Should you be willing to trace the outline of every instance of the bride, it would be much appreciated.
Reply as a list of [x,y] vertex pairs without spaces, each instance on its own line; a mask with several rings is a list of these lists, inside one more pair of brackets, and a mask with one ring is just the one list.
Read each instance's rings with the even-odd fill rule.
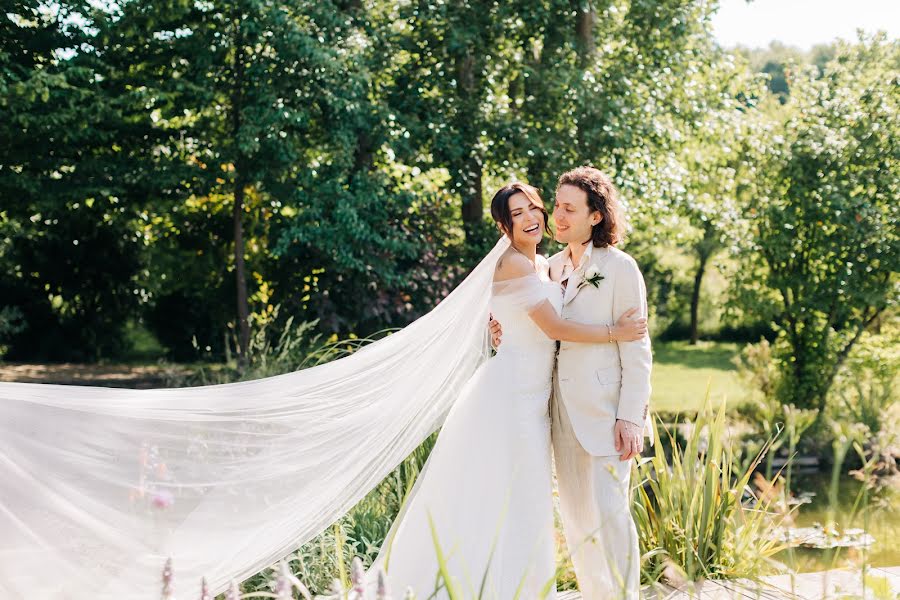
[[[449,596],[447,588],[456,589],[454,597],[512,599],[554,598],[555,594],[555,548],[548,404],[556,340],[597,343],[610,341],[608,327],[564,321],[559,315],[563,297],[562,285],[549,279],[549,262],[535,251],[548,227],[548,216],[536,189],[520,182],[500,188],[491,202],[491,214],[511,244],[498,258],[493,278],[491,310],[504,327],[504,341],[494,357],[487,361],[470,381],[465,392],[451,410],[424,469],[391,530],[375,564],[384,567],[394,590],[412,589],[419,599]],[[637,340],[644,334],[644,320],[616,325],[613,340]]]
[[[398,332],[337,361],[300,371],[253,381],[175,389],[134,390],[0,382],[0,597],[36,600],[158,599],[160,571],[171,556],[180,597],[198,596],[201,576],[215,595],[290,554],[349,511],[425,439],[443,425],[438,441],[378,557],[397,591],[412,587],[421,600],[448,586],[506,600],[554,595],[554,549],[548,409],[555,340],[608,341],[608,327],[580,325],[558,317],[562,289],[548,278],[546,261],[535,250],[547,227],[547,215],[535,188],[516,182],[501,189],[492,200],[492,214],[505,235],[469,276],[431,312]],[[624,318],[611,329],[613,340],[636,340],[645,333],[645,323]],[[505,340],[492,358],[486,329],[490,310],[503,322]],[[446,577],[438,577],[439,557],[444,560]]]

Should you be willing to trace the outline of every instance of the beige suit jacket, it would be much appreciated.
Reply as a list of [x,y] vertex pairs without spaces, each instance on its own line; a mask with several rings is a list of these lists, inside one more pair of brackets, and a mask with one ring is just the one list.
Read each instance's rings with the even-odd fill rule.
[[[644,434],[652,436],[649,417],[650,383],[652,356],[649,335],[631,342],[595,343],[561,342],[557,357],[556,374],[560,397],[555,400],[564,404],[579,443],[590,455],[603,456],[619,454],[615,449],[614,430],[616,419],[622,419],[644,427]],[[647,318],[648,312],[645,283],[635,260],[629,255],[614,247],[594,248],[584,264],[569,275],[561,314],[564,319],[590,324],[613,324],[628,308],[639,307],[639,316]],[[566,258],[566,250],[550,258],[550,274],[558,278]],[[596,287],[588,284],[578,287],[593,264],[603,278]]]

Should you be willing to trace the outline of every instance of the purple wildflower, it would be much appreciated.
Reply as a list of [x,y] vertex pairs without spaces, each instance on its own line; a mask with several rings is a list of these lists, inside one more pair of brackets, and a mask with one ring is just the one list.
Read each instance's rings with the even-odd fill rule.
[[342,583],[340,579],[334,577],[330,590],[330,594],[339,598],[343,598],[345,594],[345,590]]
[[162,593],[162,600],[174,600],[174,580],[172,564],[172,559],[171,557],[166,560],[162,575],[163,588]]
[[153,493],[151,499],[151,503],[154,507],[162,510],[171,507],[174,503],[174,496],[169,490],[158,490]]
[[389,592],[388,590],[386,573],[382,568],[378,568],[377,573],[377,577],[376,600],[390,600]]
[[241,594],[237,582],[231,579],[230,584],[225,596],[225,600],[240,600]]
[[279,564],[279,572],[276,581],[275,592],[277,600],[292,600],[293,596],[292,591],[292,584],[290,580],[290,576],[291,574],[286,562],[282,559]]
[[365,569],[361,560],[359,557],[354,557],[351,563],[351,583],[352,585],[351,592],[356,594],[356,598],[363,598],[365,593]]
[[201,580],[201,596],[200,600],[212,600],[212,596],[210,594],[207,581],[204,576]]

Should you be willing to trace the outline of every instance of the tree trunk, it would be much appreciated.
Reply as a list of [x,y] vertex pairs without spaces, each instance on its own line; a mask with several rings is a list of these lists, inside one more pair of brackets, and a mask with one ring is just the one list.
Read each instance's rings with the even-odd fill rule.
[[234,251],[239,342],[238,355],[238,364],[241,369],[247,367],[250,335],[249,326],[249,308],[244,255],[245,251],[243,236],[243,222],[245,182],[245,165],[238,144],[238,139],[242,123],[241,118],[243,99],[244,59],[243,54],[243,35],[240,16],[235,21],[236,31],[234,53],[234,78],[232,90],[232,133],[235,150],[235,166],[233,217],[234,241]]
[[462,211],[462,218],[467,231],[471,224],[480,222],[483,218],[482,173],[482,167],[480,159],[474,156],[468,160],[463,178],[464,183]]
[[576,38],[578,46],[578,50],[579,62],[582,69],[587,68],[590,64],[595,52],[594,31],[594,27],[596,20],[596,11],[591,7],[586,9],[582,7],[577,10],[576,21]]
[[483,218],[482,182],[483,170],[482,161],[476,150],[479,134],[479,130],[474,119],[478,104],[472,101],[476,94],[476,60],[472,50],[468,49],[456,62],[457,79],[461,104],[468,109],[463,111],[474,118],[463,124],[463,131],[467,131],[468,154],[461,166],[460,180],[462,184],[462,219],[467,241],[478,243],[477,234],[477,226]]
[[360,173],[368,173],[372,168],[374,161],[373,143],[369,132],[362,130],[357,133],[357,140],[354,152],[353,165],[350,177],[352,181],[355,176]]
[[699,338],[699,305],[702,281],[709,255],[702,251],[699,256],[699,263],[695,275],[690,307],[690,345],[697,345]]
[[242,368],[247,365],[250,333],[249,328],[249,309],[244,254],[243,227],[244,187],[242,175],[237,174],[234,193],[233,221],[234,229],[234,251],[238,317],[239,325],[239,343],[238,362]]

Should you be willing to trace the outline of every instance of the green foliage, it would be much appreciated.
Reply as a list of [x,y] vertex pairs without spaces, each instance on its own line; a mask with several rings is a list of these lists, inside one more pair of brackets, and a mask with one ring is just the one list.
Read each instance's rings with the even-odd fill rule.
[[777,566],[771,557],[785,547],[773,533],[780,521],[772,509],[772,499],[756,492],[750,487],[750,478],[768,450],[767,444],[748,466],[740,467],[741,460],[733,445],[727,441],[724,404],[714,413],[702,412],[692,424],[683,449],[676,443],[672,431],[665,430],[672,453],[667,459],[662,443],[655,444],[654,454],[639,461],[636,468],[636,500],[633,506],[642,555],[642,572],[651,582],[664,578],[671,582],[738,577],[755,578]]
[[746,57],[755,71],[766,75],[768,89],[778,100],[782,105],[789,100],[792,76],[799,65],[808,64],[815,65],[821,74],[827,62],[832,59],[835,53],[835,46],[831,44],[817,44],[808,51],[803,51],[795,47],[787,46],[780,42],[774,40],[766,49],[752,49],[740,48],[736,51]]
[[824,409],[829,387],[859,336],[897,299],[897,273],[900,269],[900,241],[895,224],[900,220],[900,205],[895,201],[900,193],[899,97],[896,66],[900,63],[900,44],[882,37],[861,40],[857,45],[842,44],[820,80],[811,73],[797,79],[785,119],[779,124],[767,153],[766,178],[758,190],[760,200],[744,210],[750,233],[741,267],[736,274],[736,298],[746,309],[772,316],[779,335],[774,351],[781,368],[780,397],[803,408]]
[[892,315],[881,323],[879,333],[867,332],[863,334],[839,372],[829,398],[828,415],[830,421],[859,424],[864,430],[860,441],[867,450],[886,462],[883,467],[887,472],[894,471],[896,458],[900,456],[900,398],[897,387],[900,377],[900,351],[896,342],[898,335],[898,315]]
[[[826,453],[835,449],[833,442],[842,437],[859,441],[867,450],[884,462],[881,467],[887,474],[894,471],[896,458],[900,453],[900,408],[896,388],[900,366],[895,340],[897,336],[897,315],[891,315],[879,324],[880,332],[864,332],[842,366],[829,393],[824,413],[819,420],[819,409],[801,409],[791,404],[785,404],[780,394],[782,373],[767,340],[747,345],[733,361],[750,392],[736,411],[746,419],[752,430],[744,442],[753,446],[755,438],[767,439],[784,430],[785,435],[774,440],[766,460],[766,476],[772,477],[772,456],[779,451],[788,459],[800,445],[805,452]],[[824,427],[801,441],[801,435],[811,427],[822,423],[852,424],[852,435],[838,427]],[[828,460],[835,461],[838,457],[830,456]]]
[[754,399],[767,406],[771,405],[775,398],[779,380],[779,372],[772,356],[771,344],[766,339],[762,339],[756,344],[749,344],[744,347],[739,356],[734,357],[732,361],[737,368],[740,376],[749,383],[749,389],[754,393]]
[[[28,329],[8,340],[11,357],[95,359],[120,354],[123,322],[142,321],[175,360],[230,357],[244,321],[265,318],[274,305],[325,334],[343,336],[405,325],[441,300],[497,238],[483,208],[494,187],[513,178],[526,178],[550,200],[560,171],[587,162],[611,172],[629,210],[632,228],[626,248],[643,266],[655,319],[675,334],[689,305],[696,337],[703,274],[722,247],[749,259],[739,269],[753,302],[734,302],[730,325],[739,329],[776,315],[786,329],[779,284],[789,237],[802,246],[844,236],[844,249],[820,247],[838,257],[852,245],[864,247],[865,258],[851,259],[853,278],[822,279],[789,265],[822,291],[842,280],[852,292],[881,288],[894,252],[887,225],[897,216],[884,201],[895,192],[893,45],[875,41],[793,57],[777,48],[743,59],[717,48],[709,30],[716,3],[624,0],[574,5],[567,1],[322,3],[300,0],[275,5],[261,1],[92,4],[67,0],[45,10],[34,0],[20,0],[0,17],[0,101],[6,117],[0,125],[0,291],[2,305],[22,312]],[[785,385],[810,401],[820,377],[807,364],[841,362],[821,342],[803,335],[776,345],[783,360],[799,346],[802,364]],[[799,67],[783,70],[792,90],[785,106],[772,99],[757,74],[766,59],[787,65],[790,59],[819,65],[805,75]],[[876,198],[858,226],[814,233],[821,197],[837,198],[829,213],[857,214],[846,204]],[[830,330],[852,339],[853,321],[841,301]],[[784,235],[779,218],[805,224],[804,235]],[[671,252],[693,258],[695,267],[664,260]],[[769,239],[776,257],[758,260]],[[822,307],[791,302],[809,316]],[[806,320],[795,329],[812,332],[819,323]],[[243,251],[237,250],[236,230],[242,230]],[[245,280],[248,300],[238,299]]]
[[[102,304],[131,291],[134,302],[121,310],[143,319],[176,360],[197,359],[193,344],[217,358],[227,354],[235,330],[234,221],[244,226],[250,311],[260,315],[274,302],[301,320],[316,320],[323,332],[371,331],[405,323],[432,307],[493,242],[497,233],[483,220],[484,183],[523,173],[550,193],[559,169],[589,160],[611,167],[632,155],[640,158],[619,181],[655,162],[674,112],[684,112],[684,123],[701,108],[680,92],[684,76],[699,66],[707,33],[692,20],[708,14],[682,1],[584,6],[573,12],[568,2],[488,3],[412,4],[335,5],[297,1],[281,7],[248,0],[233,4],[123,2],[102,9],[64,1],[44,28],[20,25],[39,16],[37,3],[20,3],[8,24],[12,50],[28,46],[27,40],[41,35],[41,53],[4,53],[6,105],[15,116],[4,133],[4,199],[27,190],[34,204],[5,217],[26,236],[35,215],[71,219],[59,210],[64,196],[90,219],[103,219],[136,245],[121,255],[139,259],[125,264],[97,301]],[[62,298],[84,296],[75,281],[52,282],[34,269],[6,284],[24,298],[49,285]],[[119,329],[107,319],[84,329],[112,339],[94,350],[97,356],[112,354]],[[93,341],[88,335],[57,346],[72,355]],[[77,256],[81,268],[104,267],[109,256]],[[21,257],[4,251],[5,263],[21,270]],[[65,16],[77,13],[84,27],[66,27]],[[237,196],[243,195],[243,212],[229,214]],[[41,356],[42,349],[21,347],[20,356]],[[644,92],[659,99],[650,108],[642,100]],[[30,154],[21,143],[49,151]],[[660,172],[642,182],[666,180]],[[55,245],[33,250],[46,255]],[[674,110],[656,116],[663,104]]]
[[5,355],[8,349],[7,341],[13,336],[19,333],[25,329],[25,324],[21,310],[15,307],[5,306],[0,309],[0,360]]
[[124,317],[135,313],[142,293],[137,281],[140,272],[142,241],[135,230],[131,206],[138,192],[128,176],[136,170],[114,144],[123,121],[113,101],[96,86],[98,75],[88,64],[59,60],[59,52],[89,43],[89,34],[73,24],[82,19],[91,24],[88,3],[70,2],[48,6],[38,2],[24,1],[15,3],[0,15],[0,103],[5,117],[0,121],[0,228],[5,236],[0,251],[0,304],[24,315],[25,329],[9,340],[11,358],[92,359],[122,351]]
[[228,212],[221,197],[208,199],[188,200],[172,207],[166,214],[152,215],[148,212],[142,228],[150,243],[147,249],[148,298],[142,312],[148,327],[166,349],[169,359],[183,361],[225,357],[232,347],[233,325],[234,281],[228,270],[232,262],[227,241],[231,224]]
[[[202,367],[189,375],[181,375],[168,383],[173,387],[220,384],[264,378],[295,371],[308,366],[309,357],[322,352],[321,335],[314,332],[315,322],[304,322],[296,325],[293,316],[282,321],[279,317],[280,307],[276,305],[265,318],[258,318],[253,327],[245,365],[239,366],[234,361]],[[328,353],[328,361],[356,349],[354,345],[351,350],[344,350]],[[199,348],[194,340],[195,349],[200,356],[210,353],[210,349]]]
[[88,361],[124,351],[124,325],[126,317],[134,312],[139,300],[140,244],[127,226],[114,222],[97,222],[98,216],[94,210],[81,208],[40,214],[44,227],[40,229],[24,229],[11,240],[11,249],[6,258],[15,263],[16,269],[0,282],[0,295],[23,315],[26,325],[11,341],[15,350],[10,353],[11,359],[37,355],[52,360],[80,359]]

